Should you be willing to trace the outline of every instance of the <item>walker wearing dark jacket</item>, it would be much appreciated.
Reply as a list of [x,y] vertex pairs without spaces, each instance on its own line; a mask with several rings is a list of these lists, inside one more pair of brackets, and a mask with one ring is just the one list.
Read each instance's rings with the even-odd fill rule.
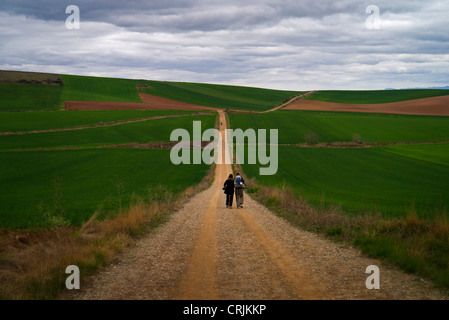
[[224,189],[224,193],[226,194],[226,206],[227,208],[231,208],[232,206],[234,194],[234,179],[232,174],[231,173],[226,181],[225,181],[223,189]]

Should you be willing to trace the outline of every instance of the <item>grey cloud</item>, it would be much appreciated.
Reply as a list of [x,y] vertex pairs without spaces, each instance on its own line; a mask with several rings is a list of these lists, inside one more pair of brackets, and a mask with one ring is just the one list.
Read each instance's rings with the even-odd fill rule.
[[18,0],[3,0],[0,4],[0,68],[6,68],[105,76],[134,77],[151,79],[208,82],[261,86],[283,89],[381,89],[387,87],[419,86],[423,83],[448,85],[449,51],[446,16],[449,4],[439,1],[376,1],[381,11],[382,29],[368,31],[364,24],[367,17],[365,10],[372,1],[298,1],[290,0],[226,1],[198,1],[194,0],[174,1],[76,1],[81,10],[82,29],[69,31],[64,28],[66,6],[73,1],[57,0],[30,1]]
[[[250,28],[260,25],[271,25],[276,24],[285,19],[307,17],[317,19],[336,14],[347,14],[364,18],[364,11],[369,2],[348,0],[335,1],[331,0],[323,0],[319,1],[311,0],[300,1],[294,0],[272,0],[242,1],[238,0],[220,1],[178,0],[153,0],[149,1],[137,0],[122,1],[118,0],[101,1],[79,0],[75,4],[79,7],[82,13],[82,18],[87,21],[106,22],[138,31],[151,32],[159,30],[180,32],[194,30],[206,31],[215,30]],[[71,0],[3,0],[0,4],[0,11],[17,14],[21,14],[41,20],[56,21],[63,19],[65,14],[65,7],[75,3]],[[422,1],[396,1],[392,3],[382,0],[377,1],[384,11],[403,12],[418,10],[422,7]]]

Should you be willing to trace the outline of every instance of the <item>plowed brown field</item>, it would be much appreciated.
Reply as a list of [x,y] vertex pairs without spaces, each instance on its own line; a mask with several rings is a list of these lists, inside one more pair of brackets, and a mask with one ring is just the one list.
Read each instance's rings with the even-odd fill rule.
[[417,115],[430,115],[449,116],[449,96],[441,96],[439,97],[435,97],[412,100],[400,102],[379,104],[348,104],[317,101],[300,99],[293,102],[284,108],[287,110],[301,110],[324,111],[340,111],[355,112],[378,113],[404,114]]

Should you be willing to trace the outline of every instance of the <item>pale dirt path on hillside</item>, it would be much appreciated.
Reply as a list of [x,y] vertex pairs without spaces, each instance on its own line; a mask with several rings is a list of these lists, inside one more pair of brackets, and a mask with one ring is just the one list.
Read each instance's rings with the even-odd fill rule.
[[[443,299],[444,295],[419,278],[402,273],[395,268],[383,265],[379,261],[362,256],[357,250],[341,244],[337,244],[312,233],[296,229],[245,194],[244,209],[226,209],[222,186],[225,179],[231,171],[230,165],[217,164],[214,184],[208,189],[196,195],[164,225],[142,240],[119,261],[93,277],[78,291],[63,295],[61,299],[208,299],[230,300],[235,299],[274,299],[285,300],[308,299]],[[365,284],[368,275],[364,272],[369,265],[376,265],[380,267],[381,290],[367,290]],[[220,111],[220,122],[225,123],[224,113]]]
[[286,107],[301,98],[303,98],[313,94],[313,93],[317,92],[316,90],[314,91],[310,91],[303,94],[297,95],[293,97],[284,103],[272,109],[261,112],[259,113],[267,113],[275,111]]

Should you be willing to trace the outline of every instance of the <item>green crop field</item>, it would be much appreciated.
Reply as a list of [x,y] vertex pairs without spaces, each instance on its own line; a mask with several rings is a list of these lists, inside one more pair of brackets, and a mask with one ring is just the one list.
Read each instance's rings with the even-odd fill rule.
[[258,129],[278,129],[279,139],[279,144],[293,144],[306,142],[305,136],[311,132],[316,133],[320,142],[344,142],[351,141],[354,134],[359,134],[363,142],[413,142],[436,141],[449,139],[449,117],[374,114],[352,113],[341,112],[335,113],[329,112],[295,111],[282,110],[265,114],[229,114],[230,123],[232,128],[241,128],[245,130],[249,128]]
[[[255,177],[263,183],[271,185],[280,185],[285,182],[303,195],[313,203],[318,204],[323,200],[329,204],[341,204],[343,209],[349,213],[359,213],[378,210],[386,217],[397,216],[403,216],[413,203],[417,210],[427,217],[431,216],[434,211],[443,208],[449,208],[449,143],[415,146],[408,145],[355,149],[279,147],[279,170],[274,176],[259,176],[258,165],[242,165],[244,172],[250,177]],[[415,150],[419,148],[419,156],[415,155]]]
[[64,89],[61,96],[61,101],[107,101],[132,102],[141,103],[136,86],[139,84],[145,83],[145,81],[125,79],[94,77],[67,75],[61,75],[64,85]]
[[59,108],[61,100],[60,100],[63,87],[51,85],[33,84],[11,83],[0,83],[0,112],[9,111],[19,111],[42,110],[53,110]]
[[29,131],[36,130],[57,129],[99,124],[103,123],[127,120],[139,119],[151,117],[171,115],[188,115],[197,111],[171,110],[109,110],[107,111],[58,111],[36,112],[26,112],[16,113],[10,112],[0,113],[0,132]]
[[446,143],[440,143],[438,144],[434,144],[430,147],[427,145],[410,145],[405,147],[395,146],[388,146],[382,148],[387,151],[404,157],[411,158],[428,162],[432,162],[439,165],[449,166],[449,145]]
[[183,128],[189,131],[192,137],[193,121],[201,121],[202,130],[215,127],[216,115],[204,115],[202,116],[197,116],[173,118],[167,118],[112,126],[98,127],[79,130],[56,132],[50,132],[22,135],[12,135],[0,136],[0,150],[34,149],[43,148],[84,147],[93,147],[107,145],[113,145],[131,143],[169,142],[171,132],[178,128]]
[[[280,185],[285,182],[301,193],[314,204],[319,204],[322,199],[329,204],[341,204],[343,209],[349,212],[361,213],[367,211],[379,210],[386,216],[402,216],[413,203],[420,212],[431,215],[433,211],[444,207],[449,209],[449,143],[438,144],[420,145],[421,151],[425,151],[418,160],[414,155],[413,150],[415,146],[394,146],[363,149],[309,148],[289,147],[279,147],[279,170],[274,176],[258,176],[258,165],[243,165],[243,169],[248,176],[255,177],[263,183],[274,185]],[[433,155],[437,155],[441,163],[435,163]]]
[[440,96],[449,95],[449,90],[443,89],[411,89],[407,90],[385,90],[363,91],[319,91],[304,99],[339,103],[360,104],[371,104],[384,103],[397,102],[417,99]]
[[148,194],[148,188],[154,188],[161,185],[176,193],[188,187],[199,183],[206,174],[209,167],[205,165],[173,165],[170,161],[170,150],[108,149],[95,150],[87,150],[28,152],[0,152],[0,228],[32,228],[46,225],[42,213],[55,209],[56,181],[60,181],[60,197],[61,207],[67,220],[73,224],[78,225],[87,220],[103,202],[104,210],[117,210],[120,198],[123,206],[130,202],[132,193],[145,198]]
[[305,92],[297,91],[286,91],[265,89],[249,87],[232,86],[209,84],[170,82],[148,81],[150,88],[140,88],[141,92],[198,105],[222,108],[244,110],[263,111],[274,107],[280,104],[290,97]]

